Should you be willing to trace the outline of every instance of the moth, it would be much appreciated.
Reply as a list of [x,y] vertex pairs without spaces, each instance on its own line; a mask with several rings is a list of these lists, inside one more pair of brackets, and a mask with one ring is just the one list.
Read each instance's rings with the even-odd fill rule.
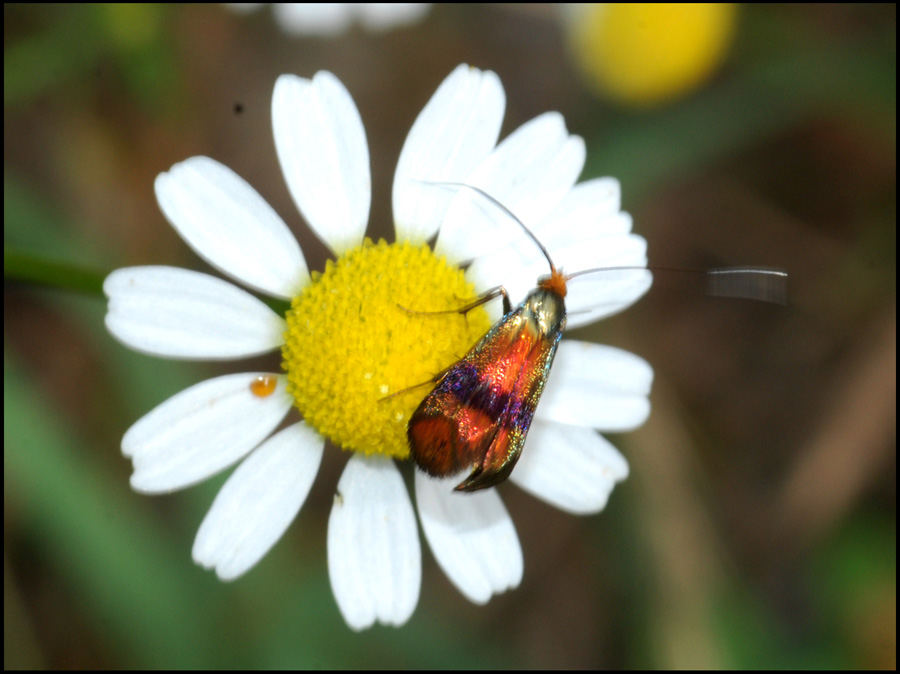
[[[545,387],[566,321],[567,282],[575,276],[599,271],[643,270],[647,267],[620,267],[580,271],[568,276],[555,266],[547,250],[537,238],[511,211],[476,186],[453,184],[474,190],[514,219],[539,248],[549,263],[550,275],[539,277],[536,286],[514,309],[503,286],[484,294],[474,302],[457,310],[464,313],[500,295],[503,299],[503,316],[459,361],[437,376],[435,387],[423,400],[410,418],[407,431],[411,455],[418,467],[433,477],[448,477],[467,469],[472,471],[454,490],[469,492],[494,486],[508,478],[520,456],[538,403]],[[756,288],[725,280],[750,275],[771,275],[776,279],[787,278],[784,272],[759,268],[730,268],[709,271],[711,294],[749,297],[774,301],[771,288]]]

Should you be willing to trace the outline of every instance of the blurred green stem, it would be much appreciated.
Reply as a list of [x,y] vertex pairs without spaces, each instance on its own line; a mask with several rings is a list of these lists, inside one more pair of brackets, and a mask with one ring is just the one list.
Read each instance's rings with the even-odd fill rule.
[[[6,245],[4,252],[4,278],[9,281],[16,281],[54,288],[88,293],[103,297],[103,282],[108,272],[102,272],[73,263],[61,261]],[[274,311],[282,316],[289,310],[290,303],[279,298],[264,297],[260,298]]]
[[4,249],[4,279],[19,281],[58,288],[102,295],[102,285],[106,274],[93,269],[87,269],[80,265],[48,258],[40,254],[29,252],[6,245]]

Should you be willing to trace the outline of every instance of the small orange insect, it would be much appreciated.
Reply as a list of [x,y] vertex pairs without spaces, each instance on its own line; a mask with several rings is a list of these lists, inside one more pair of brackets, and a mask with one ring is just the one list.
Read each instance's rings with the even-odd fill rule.
[[278,381],[276,376],[269,375],[260,375],[250,383],[250,389],[252,394],[258,397],[262,398],[270,396],[276,390]]

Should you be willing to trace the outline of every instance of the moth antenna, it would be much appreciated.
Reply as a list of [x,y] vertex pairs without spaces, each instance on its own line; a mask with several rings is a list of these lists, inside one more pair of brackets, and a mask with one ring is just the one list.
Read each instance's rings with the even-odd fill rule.
[[547,260],[551,270],[551,274],[556,275],[557,271],[555,266],[546,248],[529,228],[507,207],[497,199],[480,188],[476,186],[464,183],[452,182],[442,182],[424,181],[418,180],[422,184],[442,186],[450,186],[470,189],[486,199],[515,221],[526,233],[538,247]]
[[416,180],[421,184],[466,188],[475,192],[494,205],[516,222],[534,242],[547,260],[551,270],[552,278],[564,281],[585,274],[599,272],[632,271],[664,271],[707,275],[707,294],[711,296],[750,299],[786,305],[787,301],[787,285],[788,273],[781,269],[762,267],[727,267],[702,270],[652,266],[618,266],[584,270],[563,276],[556,268],[546,248],[536,236],[511,210],[493,196],[476,186],[458,182],[426,181]]
[[579,271],[565,276],[569,279],[591,273],[625,271],[659,271],[705,275],[707,279],[707,295],[721,297],[749,299],[787,305],[787,287],[788,273],[782,269],[763,267],[746,267],[740,266],[706,269],[690,269],[654,266],[613,266]]
[[787,304],[787,284],[788,274],[784,270],[761,267],[728,267],[707,270],[707,294],[714,296],[750,299],[776,303],[783,305]]

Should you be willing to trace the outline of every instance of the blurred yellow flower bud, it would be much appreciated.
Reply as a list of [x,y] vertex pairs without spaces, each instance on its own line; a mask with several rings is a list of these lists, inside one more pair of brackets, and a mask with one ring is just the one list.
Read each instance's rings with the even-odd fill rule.
[[722,61],[732,41],[735,25],[736,5],[731,3],[693,4],[642,4],[611,3],[572,6],[568,16],[568,29],[571,47],[576,60],[591,87],[608,98],[633,106],[651,106],[679,97],[705,81]]

